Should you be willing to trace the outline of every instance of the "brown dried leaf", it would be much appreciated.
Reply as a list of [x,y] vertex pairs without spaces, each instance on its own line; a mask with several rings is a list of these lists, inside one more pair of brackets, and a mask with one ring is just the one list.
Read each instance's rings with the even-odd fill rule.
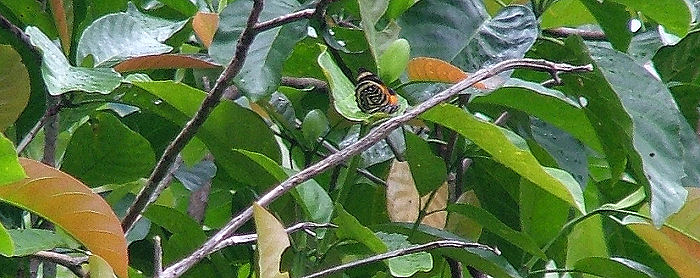
[[210,46],[219,24],[219,15],[215,13],[198,12],[198,13],[194,15],[192,22],[192,27],[194,31],[197,36],[202,42],[207,49]]
[[[448,196],[448,187],[446,181],[442,186],[438,188],[433,198],[425,210],[427,213],[439,210],[443,211],[433,213],[427,216],[422,220],[422,224],[423,224],[439,229],[444,229],[446,223],[447,217],[447,213],[445,210],[447,206]],[[429,194],[421,197],[422,204],[424,204],[429,200]]]
[[118,64],[113,69],[118,72],[122,72],[135,71],[149,69],[167,69],[190,68],[204,69],[221,67],[217,63],[213,62],[210,57],[203,55],[168,54],[162,54],[158,55],[153,55],[130,58]]

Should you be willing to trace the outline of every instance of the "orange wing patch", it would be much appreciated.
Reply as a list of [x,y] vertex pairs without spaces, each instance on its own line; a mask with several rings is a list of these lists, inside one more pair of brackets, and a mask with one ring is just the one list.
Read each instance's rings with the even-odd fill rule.
[[[428,81],[450,83],[456,83],[468,77],[470,75],[453,65],[445,61],[436,58],[424,57],[417,57],[410,60],[407,66],[407,71],[409,79],[413,81]],[[483,91],[488,89],[486,85],[480,82],[472,86]]]

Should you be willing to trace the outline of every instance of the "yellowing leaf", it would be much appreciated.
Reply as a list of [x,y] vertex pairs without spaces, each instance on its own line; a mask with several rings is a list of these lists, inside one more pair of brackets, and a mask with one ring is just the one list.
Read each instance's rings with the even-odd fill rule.
[[[436,58],[424,57],[417,57],[410,60],[407,67],[408,76],[411,81],[428,81],[450,83],[456,83],[468,77],[470,75],[453,65],[445,61]],[[483,90],[487,89],[486,85],[482,83],[476,83],[473,87]]]
[[[470,240],[477,241],[482,233],[483,226],[477,221],[458,213],[450,213],[446,225],[446,230],[454,233]],[[478,198],[473,190],[470,190],[463,193],[456,201],[457,204],[467,204],[481,208]]]
[[192,22],[192,27],[197,37],[201,40],[205,47],[209,48],[213,40],[215,34],[218,27],[219,21],[219,15],[215,13],[198,12],[194,16]]
[[20,55],[10,45],[0,45],[0,132],[3,132],[6,128],[14,123],[27,105],[30,94],[30,79],[26,68],[22,62]]
[[[445,210],[447,206],[448,196],[448,187],[446,182],[441,186],[440,186],[430,202],[427,204],[426,213],[431,213],[422,219],[422,224],[423,224],[439,229],[444,229],[446,223],[447,217],[447,213]],[[421,197],[422,204],[426,204],[429,198],[430,194]]]
[[[419,206],[421,202],[424,204],[428,201],[430,194],[420,197],[414,182],[408,162],[401,162],[394,159],[387,180],[387,187],[386,200],[388,216],[392,222],[406,222],[410,223],[415,222],[419,215]],[[426,212],[430,212],[438,210],[444,210],[447,204],[448,192],[446,182],[438,190],[432,200],[427,206]],[[425,217],[421,223],[441,230],[445,227],[447,212],[443,211],[441,212],[433,213]]]
[[419,210],[419,194],[416,188],[413,180],[408,162],[402,162],[394,160],[391,167],[386,181],[387,185],[387,191],[386,195],[387,203],[387,210],[390,220],[394,222],[413,222],[418,218]]
[[152,55],[130,58],[118,64],[113,69],[118,72],[122,72],[135,71],[149,69],[171,69],[188,68],[207,69],[221,67],[210,59],[208,56],[175,54],[161,54],[157,55]]
[[260,277],[267,278],[289,278],[288,272],[282,273],[279,272],[281,257],[286,248],[290,246],[290,242],[287,234],[282,224],[270,213],[265,209],[256,203],[253,203],[253,212],[257,235],[258,235],[257,246],[259,254],[259,261]]
[[31,211],[47,219],[67,232],[93,253],[105,259],[120,277],[128,277],[128,258],[126,241],[118,219],[108,204],[98,195],[94,193],[86,186],[76,179],[60,171],[33,160],[20,158],[20,162],[29,178],[0,187],[0,199],[4,201]]

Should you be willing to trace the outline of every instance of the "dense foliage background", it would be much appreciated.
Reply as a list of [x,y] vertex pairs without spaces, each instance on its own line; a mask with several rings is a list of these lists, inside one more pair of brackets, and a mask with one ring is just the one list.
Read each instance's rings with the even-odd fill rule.
[[[0,179],[0,277],[114,277],[314,277],[330,267],[340,267],[333,277],[540,277],[556,275],[615,277],[700,277],[700,114],[700,51],[700,1],[684,0],[633,1],[629,0],[312,0],[0,0]],[[370,70],[399,95],[396,114],[367,114],[357,107],[354,81],[361,67]],[[489,78],[419,115],[415,107],[482,68],[490,68]],[[567,70],[565,64],[548,64],[532,58],[579,66],[591,65],[593,70]],[[498,63],[522,58],[519,69],[505,69]],[[361,267],[351,263],[366,259]]]

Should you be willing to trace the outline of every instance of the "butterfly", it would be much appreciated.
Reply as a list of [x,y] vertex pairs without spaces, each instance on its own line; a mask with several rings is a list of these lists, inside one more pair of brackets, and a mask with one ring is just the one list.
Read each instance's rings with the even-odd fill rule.
[[399,107],[397,94],[392,89],[388,87],[373,73],[363,68],[359,68],[358,72],[357,83],[355,90],[356,101],[361,111],[370,114],[379,112],[383,112],[389,114],[396,112]]

